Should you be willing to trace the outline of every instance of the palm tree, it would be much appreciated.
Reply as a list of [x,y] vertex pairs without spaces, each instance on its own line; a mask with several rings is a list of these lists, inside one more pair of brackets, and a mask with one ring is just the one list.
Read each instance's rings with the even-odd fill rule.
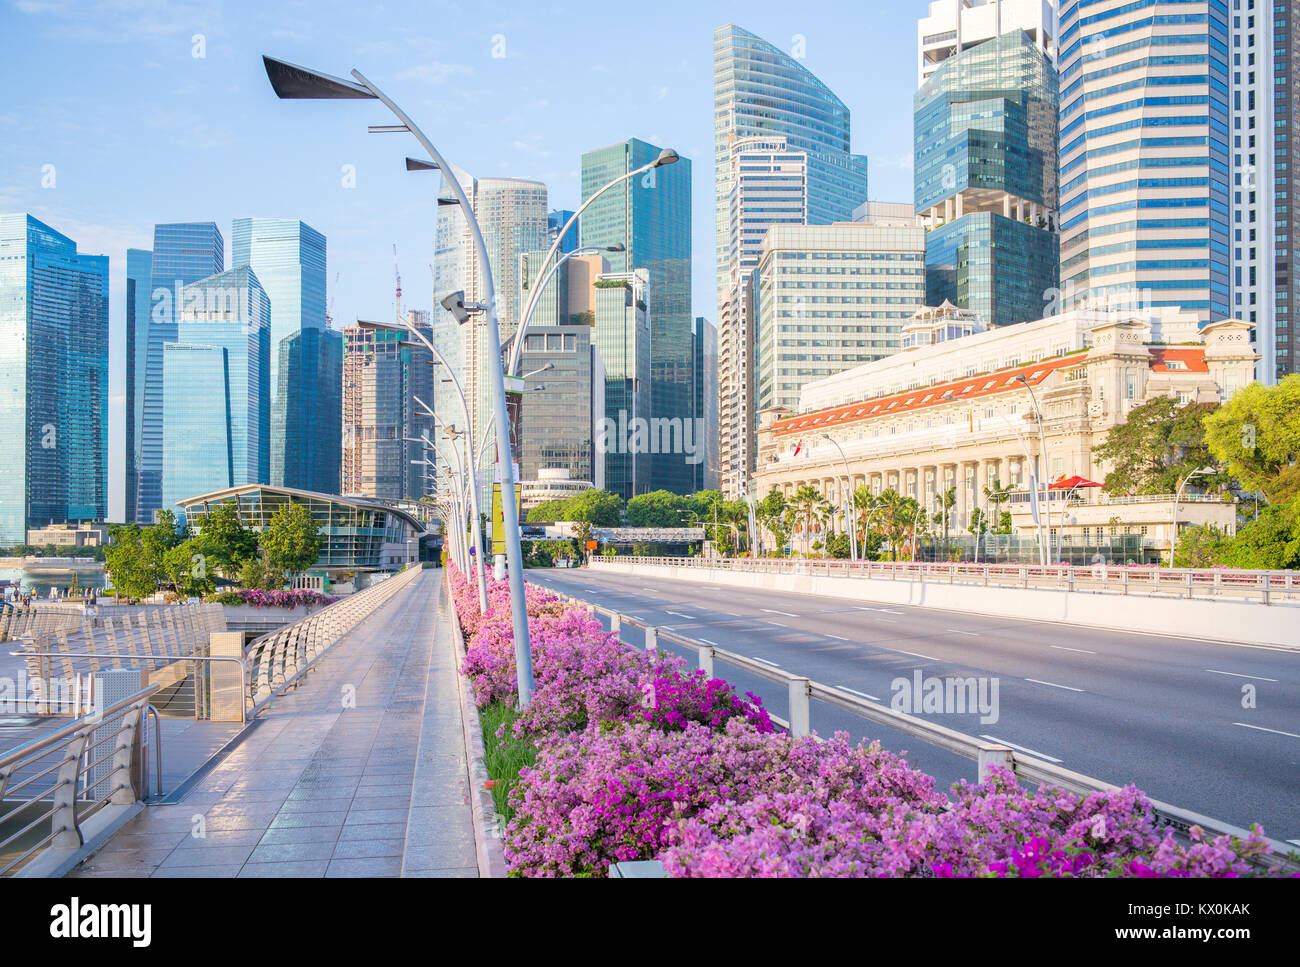
[[791,506],[796,510],[796,521],[802,520],[803,525],[806,553],[810,552],[812,527],[815,513],[827,502],[820,492],[813,486],[808,483],[799,487],[791,499]]
[[996,533],[1009,533],[1009,529],[1004,531],[1004,512],[1000,511],[1001,506],[1009,501],[1014,489],[1013,485],[1009,484],[1005,486],[1001,485],[1000,479],[995,479],[992,485],[984,487],[984,493],[989,504],[995,513],[991,513],[990,517],[994,518],[991,523],[992,531]]
[[858,487],[853,494],[853,503],[856,521],[856,532],[854,536],[858,544],[861,557],[865,557],[865,547],[867,531],[867,526],[880,504],[880,498],[872,494],[864,484]]
[[879,502],[879,526],[890,547],[891,559],[897,561],[900,547],[912,531],[916,521],[919,505],[914,498],[905,497],[890,489],[885,491],[877,498]]

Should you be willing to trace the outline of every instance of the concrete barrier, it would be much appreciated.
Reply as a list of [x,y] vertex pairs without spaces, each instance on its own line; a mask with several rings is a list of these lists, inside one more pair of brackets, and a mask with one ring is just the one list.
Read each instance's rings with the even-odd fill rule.
[[896,604],[991,616],[1054,622],[1101,629],[1167,635],[1242,644],[1262,644],[1300,650],[1300,606],[1231,600],[1178,599],[1149,596],[1128,596],[1048,589],[1021,589],[827,575],[734,571],[697,566],[689,568],[611,560],[603,560],[598,571],[660,577],[725,586],[774,590],[885,604]]

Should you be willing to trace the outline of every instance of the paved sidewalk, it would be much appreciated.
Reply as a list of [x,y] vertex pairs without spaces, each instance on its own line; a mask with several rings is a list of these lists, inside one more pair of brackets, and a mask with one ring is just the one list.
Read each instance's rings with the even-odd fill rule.
[[281,877],[478,876],[465,751],[451,642],[436,634],[444,602],[440,572],[430,569],[321,657],[299,687],[270,703],[255,730],[178,804],[149,807],[69,876],[124,877]]

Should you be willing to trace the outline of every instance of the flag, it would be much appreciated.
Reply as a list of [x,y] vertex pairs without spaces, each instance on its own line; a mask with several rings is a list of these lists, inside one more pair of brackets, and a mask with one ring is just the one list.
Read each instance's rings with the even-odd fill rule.
[[792,456],[798,456],[802,449],[802,441],[799,441]]

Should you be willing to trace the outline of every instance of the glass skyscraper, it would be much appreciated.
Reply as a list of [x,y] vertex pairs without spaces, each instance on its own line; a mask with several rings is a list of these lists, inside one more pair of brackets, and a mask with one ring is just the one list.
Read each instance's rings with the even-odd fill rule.
[[604,367],[605,377],[604,419],[608,432],[597,434],[597,454],[603,452],[605,488],[626,499],[651,490],[651,460],[648,433],[636,433],[637,421],[649,421],[652,412],[651,381],[647,376],[651,370],[652,332],[647,310],[649,295],[648,270],[638,269],[632,272],[614,272],[602,275],[595,281],[593,339]]
[[151,301],[152,251],[127,249],[125,336],[125,375],[124,520],[135,521],[138,504],[138,483],[141,457],[140,446]]
[[[1126,0],[1071,0],[1060,11],[1060,82],[1061,276],[1066,308],[1091,305],[1118,308],[1176,306],[1196,312],[1204,322],[1229,314],[1229,140],[1228,7],[1220,0],[1156,4]],[[1256,16],[1273,17],[1271,4]]]
[[[214,222],[161,224],[155,225],[147,344],[144,349],[145,359],[144,388],[139,426],[139,463],[136,520],[146,523],[152,522],[156,511],[162,508],[163,440],[163,346],[176,340],[177,306],[183,287],[224,271],[224,238]],[[136,359],[140,352],[137,333]]]
[[1059,284],[1059,249],[1055,223],[1058,198],[1056,157],[1058,85],[1057,71],[1036,40],[1023,30],[1013,30],[946,58],[925,82],[914,97],[915,209],[931,229],[927,241],[927,304],[939,305],[946,301],[977,312],[987,324],[1002,325],[1042,318]]
[[27,214],[0,215],[0,412],[5,430],[0,436],[0,545],[24,544],[28,527],[63,522],[102,521],[107,517],[108,351],[108,257],[78,254],[75,242]]
[[182,517],[184,513],[179,503],[188,498],[247,483],[266,483],[269,454],[269,337],[270,303],[254,272],[243,266],[184,287],[175,341],[164,346],[163,506]]
[[753,138],[783,138],[788,152],[806,154],[806,223],[823,225],[852,219],[852,211],[868,199],[867,157],[850,153],[850,109],[795,57],[745,30],[729,23],[714,32],[715,222],[718,314],[720,471],[725,492],[737,496],[753,468],[753,455],[747,451],[753,412],[748,398],[752,352],[745,320],[749,313],[740,294],[750,273],[739,270],[740,249],[732,244],[734,147],[739,140]]
[[[581,225],[582,246],[603,247],[623,243],[626,251],[605,253],[613,273],[644,269],[648,277],[646,307],[651,333],[650,360],[650,418],[683,421],[696,419],[692,404],[691,223],[691,162],[683,157],[674,164],[654,169],[610,189],[584,212]],[[582,155],[582,188],[584,201],[613,179],[653,161],[663,149],[635,138]],[[694,482],[693,467],[682,453],[659,453],[646,457],[650,465],[646,483],[651,490],[664,489],[679,493],[691,492]],[[607,401],[607,416],[616,420],[618,409]]]
[[343,334],[331,329],[303,329],[281,341],[278,354],[278,381],[271,408],[272,443],[271,468],[274,473],[276,458],[274,429],[277,419],[284,429],[283,462],[285,480],[282,486],[328,494],[338,493],[341,485]]
[[[298,381],[304,372],[317,370],[314,362],[288,378],[281,368],[289,343],[300,339],[301,332],[326,329],[326,237],[297,219],[271,218],[238,218],[232,223],[232,267],[248,266],[255,272],[271,302],[270,344],[271,422],[269,481],[272,485],[334,493],[339,488],[337,452],[341,445],[337,405],[332,416],[317,408],[321,395],[337,400],[341,398],[341,385],[322,387]],[[319,447],[335,450],[332,480],[328,468],[319,466],[310,455],[319,449],[314,441],[305,447],[292,441],[310,440],[318,434],[326,435]],[[323,344],[320,337],[308,337],[312,353]],[[341,381],[341,337],[337,337],[340,363],[336,380]],[[289,355],[301,359],[301,345]],[[332,373],[327,366],[320,374],[328,379]]]

